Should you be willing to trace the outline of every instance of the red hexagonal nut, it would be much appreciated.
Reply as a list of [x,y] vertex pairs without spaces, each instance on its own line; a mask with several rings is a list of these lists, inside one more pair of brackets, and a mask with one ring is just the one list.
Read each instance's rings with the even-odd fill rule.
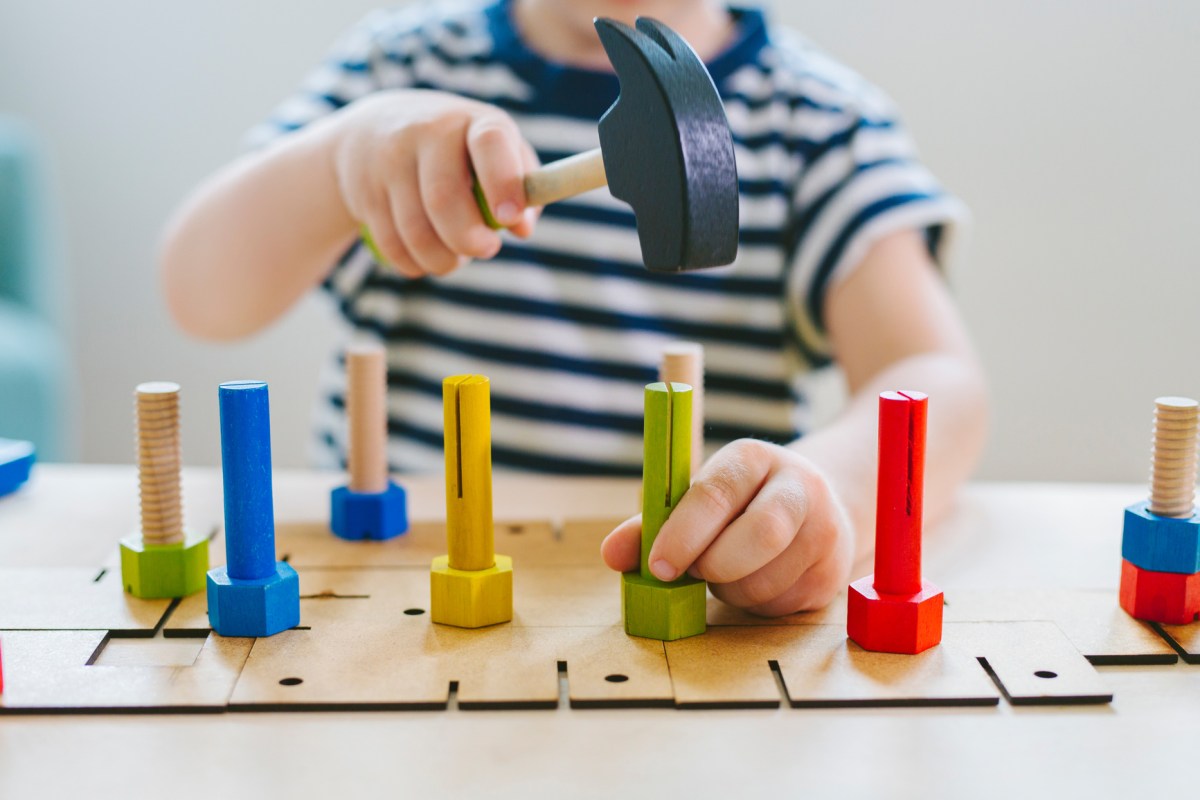
[[1120,585],[1119,600],[1121,607],[1133,617],[1143,620],[1171,624],[1187,624],[1195,621],[1200,611],[1200,574],[1161,572],[1142,569],[1123,559]]
[[909,654],[919,653],[938,644],[942,637],[943,592],[929,581],[922,581],[920,592],[910,595],[881,594],[874,588],[874,575],[869,575],[850,584],[847,629],[849,637],[862,648],[870,651]]

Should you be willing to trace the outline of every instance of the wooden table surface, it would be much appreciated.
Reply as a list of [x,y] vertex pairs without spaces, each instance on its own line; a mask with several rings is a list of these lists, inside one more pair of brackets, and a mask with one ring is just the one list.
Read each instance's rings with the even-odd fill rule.
[[[93,798],[196,797],[516,795],[615,796],[735,795],[747,789],[817,797],[887,797],[1113,796],[1187,790],[1200,727],[1200,666],[1099,667],[1116,695],[1111,706],[936,709],[795,709],[690,711],[652,709],[520,711],[363,712],[5,717],[0,720],[0,798],[55,797],[74,792]],[[975,484],[965,491],[952,518],[927,533],[927,576],[948,588],[1113,588],[1119,572],[1122,509],[1147,491],[1135,485]],[[136,483],[132,467],[38,465],[28,487],[0,502],[0,566],[96,566],[112,560],[117,540],[136,526]],[[632,481],[496,477],[496,518],[619,516],[635,506],[637,487]],[[337,475],[279,471],[274,477],[278,521],[322,520]],[[198,468],[185,473],[185,509],[189,528],[207,529],[221,521],[219,471]],[[413,519],[443,517],[441,478],[406,479]]]

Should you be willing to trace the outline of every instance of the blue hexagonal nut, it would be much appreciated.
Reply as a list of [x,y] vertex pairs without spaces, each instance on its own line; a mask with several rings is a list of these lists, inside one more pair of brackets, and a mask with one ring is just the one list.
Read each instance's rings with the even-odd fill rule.
[[285,562],[277,562],[275,572],[262,580],[230,579],[225,566],[209,570],[207,580],[207,595],[209,620],[213,630],[221,636],[234,637],[253,637],[270,636],[298,625],[300,620],[299,585],[297,572]]
[[408,528],[405,491],[390,480],[386,489],[378,493],[356,493],[345,487],[336,488],[331,495],[331,529],[338,537],[349,540],[386,540],[405,533]]
[[1122,558],[1143,570],[1189,574],[1200,572],[1200,515],[1195,512],[1188,518],[1161,517],[1150,512],[1148,500],[1128,507],[1125,512],[1122,545]]

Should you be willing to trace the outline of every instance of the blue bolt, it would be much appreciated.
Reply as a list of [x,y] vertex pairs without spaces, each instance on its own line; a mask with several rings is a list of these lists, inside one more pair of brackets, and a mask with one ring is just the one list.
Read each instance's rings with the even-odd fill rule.
[[275,561],[275,551],[268,395],[266,383],[251,381],[220,384],[219,393],[225,509],[227,565],[209,570],[207,581],[208,618],[215,632],[223,636],[270,636],[298,625],[300,619],[298,574],[288,564]]
[[220,384],[219,389],[220,422],[224,499],[226,556],[228,576],[236,580],[263,580],[276,572],[268,387],[262,381],[238,381]]

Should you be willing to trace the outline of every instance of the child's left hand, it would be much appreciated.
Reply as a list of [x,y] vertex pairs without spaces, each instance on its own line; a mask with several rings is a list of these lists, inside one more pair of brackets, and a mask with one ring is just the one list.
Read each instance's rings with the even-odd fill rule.
[[[763,615],[773,616],[826,606],[846,585],[853,560],[855,538],[852,523],[825,477],[810,460],[791,449],[747,438],[728,444],[708,461],[662,527],[648,558],[652,573],[662,580],[673,580],[685,573],[708,581],[713,594],[727,603]],[[619,525],[603,542],[601,552],[607,565],[618,572],[638,569],[642,518],[638,515]]]

